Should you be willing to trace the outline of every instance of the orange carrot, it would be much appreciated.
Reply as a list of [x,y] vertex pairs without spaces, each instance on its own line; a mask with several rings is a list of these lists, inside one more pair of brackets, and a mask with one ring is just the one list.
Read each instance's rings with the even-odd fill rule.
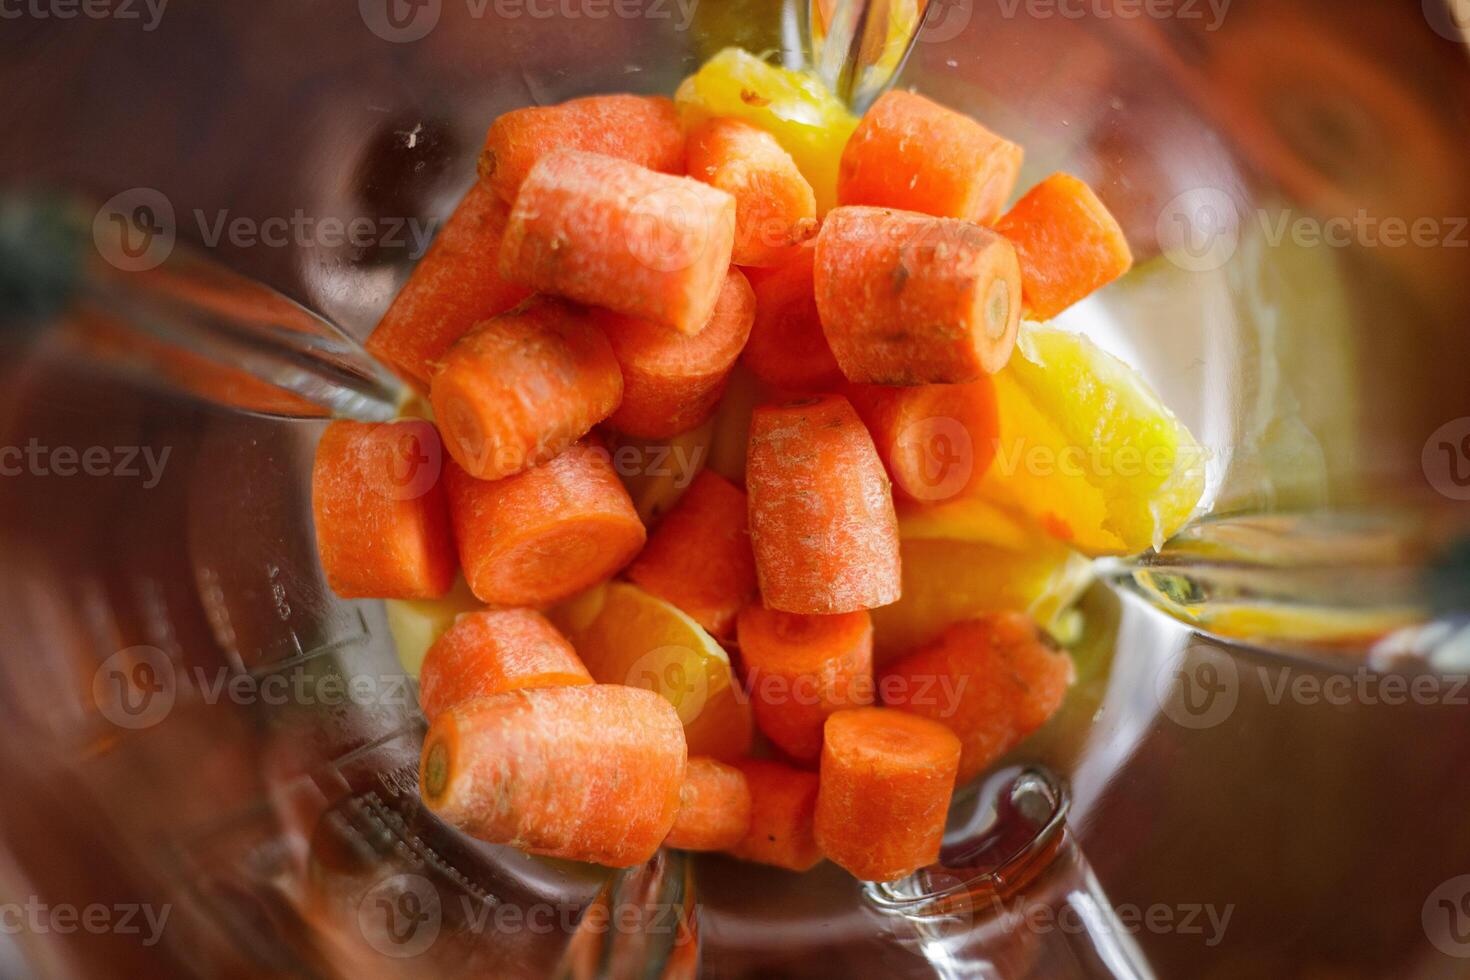
[[451,347],[432,377],[429,397],[449,454],[471,475],[484,480],[501,479],[551,459],[585,434],[618,406],[623,390],[622,374],[608,341],[585,310],[551,298],[538,296],[519,308],[478,325]]
[[627,577],[646,591],[678,607],[717,638],[729,638],[741,607],[756,594],[756,573],[748,530],[746,494],[725,479],[709,470],[701,471],[649,538],[647,546],[627,570]]
[[481,481],[469,476],[451,462],[445,469],[451,519],[465,577],[476,597],[490,605],[539,607],[563,599],[612,575],[636,555],[645,541],[645,530],[604,449],[582,442],[545,464],[501,481]]
[[670,98],[619,94],[587,96],[551,106],[531,106],[504,113],[490,127],[479,161],[480,178],[506,202],[513,202],[526,175],[538,160],[555,150],[570,149],[599,153],[625,160],[654,170],[672,174],[684,173],[685,138],[674,106]]
[[815,763],[821,753],[824,723],[834,712],[872,703],[873,625],[867,610],[831,616],[795,615],[751,605],[741,611],[738,621],[738,640],[757,727],[779,748],[798,762]]
[[709,758],[689,758],[680,795],[680,806],[673,828],[665,842],[666,846],[693,851],[723,850],[735,846],[744,839],[750,827],[752,807],[751,795],[745,775],[738,769]]
[[884,94],[870,107],[844,149],[839,167],[838,202],[844,205],[868,205],[906,210],[988,224],[1000,214],[1015,185],[1024,155],[1021,147],[994,134],[974,120],[914,93],[894,90]]
[[498,254],[509,210],[489,189],[478,183],[469,190],[432,243],[365,344],[367,350],[417,386],[426,389],[436,363],[449,347],[476,323],[511,308],[530,295],[525,287],[505,281],[498,272]]
[[964,221],[865,207],[839,207],[830,212],[817,239],[814,269],[815,298],[826,338],[844,375],[853,382],[896,385],[968,382],[1003,369],[1014,348],[1021,312],[1020,270],[1013,246],[1001,235]]
[[438,436],[431,424],[414,419],[389,423],[331,422],[320,437],[312,472],[312,506],[319,557],[330,587],[340,598],[434,599],[448,593],[457,571],[439,469],[442,455]]
[[898,600],[901,588],[897,524],[888,481],[869,435],[846,398],[829,396],[756,409],[751,418],[746,476],[752,540],[761,594],[767,608],[806,614],[833,614],[878,607]]
[[1059,707],[1074,676],[1072,661],[1066,654],[1053,649],[1033,621],[1018,613],[997,613],[952,625],[934,642],[888,665],[878,680],[878,690],[885,704],[944,723],[960,737],[963,748],[958,775],[960,782],[968,781],[1046,722]]
[[440,714],[428,732],[421,757],[420,784],[423,800],[440,818],[479,839],[539,854],[618,867],[638,865],[652,856],[672,828],[678,811],[687,753],[678,715],[668,701],[653,692],[619,685],[592,685],[512,691],[464,702]]
[[743,840],[727,850],[735,858],[805,872],[821,861],[822,855],[814,837],[813,822],[818,786],[818,776],[771,760],[745,759],[735,765],[745,775],[752,802],[750,822]]
[[862,708],[836,712],[826,722],[814,823],[815,837],[826,856],[862,881],[893,881],[937,861],[961,752],[960,742],[950,730],[935,721],[883,708]]
[[823,332],[816,304],[813,276],[814,245],[809,243],[795,251],[791,259],[777,267],[753,272],[750,278],[756,301],[755,319],[743,357],[744,364],[762,380],[772,385],[804,391],[829,391],[844,379]]
[[1016,249],[1021,269],[1024,302],[1032,318],[1047,320],[1126,273],[1132,267],[1132,255],[1121,227],[1090,187],[1084,181],[1058,172],[1033,188],[995,225],[995,230],[1009,238]]
[[923,385],[905,388],[869,385],[849,385],[843,390],[868,428],[894,486],[895,496],[926,503],[944,502],[976,492],[994,457],[1000,430],[993,382],[987,375],[972,383],[951,385]]
[[501,274],[511,281],[632,316],[651,320],[685,333],[697,333],[709,319],[725,281],[733,246],[735,201],[728,193],[690,179],[660,174],[623,160],[594,153],[558,151],[540,159],[526,176],[510,215],[500,254]]
[[735,242],[732,261],[743,266],[772,266],[790,258],[795,247],[812,236],[817,229],[815,193],[790,155],[771,134],[750,123],[735,118],[712,118],[694,128],[688,136],[688,175],[730,193],[736,201]]
[[590,684],[594,682],[570,644],[542,614],[528,609],[505,609],[463,613],[426,652],[419,678],[419,703],[430,723],[442,712],[464,701],[516,689]]
[[623,399],[608,423],[620,432],[642,438],[668,438],[695,427],[711,415],[719,399],[729,373],[746,342],[754,316],[755,298],[745,277],[733,266],[728,273],[711,317],[696,335],[681,334],[660,323],[612,313],[600,313],[602,326],[623,373]]

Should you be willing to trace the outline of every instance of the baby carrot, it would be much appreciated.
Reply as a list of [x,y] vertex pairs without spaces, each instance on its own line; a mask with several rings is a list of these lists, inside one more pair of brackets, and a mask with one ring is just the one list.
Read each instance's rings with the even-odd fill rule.
[[701,471],[671,511],[662,520],[635,561],[628,567],[627,577],[644,590],[676,606],[717,638],[729,638],[738,612],[756,593],[756,574],[748,530],[747,495],[720,475],[707,470]]
[[696,335],[681,334],[660,323],[613,313],[600,312],[601,324],[623,374],[623,400],[608,422],[620,432],[642,438],[667,438],[696,427],[713,413],[729,373],[746,342],[754,316],[755,299],[750,286],[738,269],[730,268],[711,317]]
[[661,174],[622,160],[594,153],[558,151],[540,159],[525,178],[510,215],[500,254],[500,271],[507,279],[547,292],[656,322],[685,333],[697,333],[709,319],[725,281],[733,246],[735,201],[728,193],[691,179]]
[[618,406],[623,390],[622,374],[608,341],[585,310],[551,298],[537,297],[515,310],[485,321],[453,344],[431,379],[430,398],[447,450],[467,473],[482,480],[501,479],[551,459],[585,434]]
[[529,295],[529,289],[503,280],[498,271],[498,253],[509,210],[489,189],[478,183],[468,191],[415,268],[366,343],[367,350],[420,388],[427,389],[434,366],[445,351],[477,322],[513,307]]
[[745,266],[768,266],[781,263],[801,243],[817,232],[815,193],[791,156],[771,134],[748,122],[733,118],[712,118],[696,126],[688,135],[688,175],[730,193],[736,201],[734,264]]
[[814,822],[815,837],[826,856],[862,881],[893,881],[937,861],[961,752],[960,742],[949,729],[935,721],[884,708],[861,708],[837,712],[826,721]]
[[742,860],[771,865],[795,871],[807,871],[821,861],[822,855],[814,837],[813,822],[818,786],[818,776],[772,760],[746,759],[734,764],[746,777],[752,805],[748,830],[741,841],[728,849],[727,853]]
[[741,611],[738,621],[738,638],[755,720],[762,732],[787,755],[802,763],[814,763],[821,754],[824,722],[836,711],[869,704],[872,699],[873,625],[867,610],[830,616],[811,616],[777,612],[752,604]]
[[685,139],[673,102],[669,98],[621,94],[604,94],[575,99],[557,105],[524,107],[502,114],[491,124],[479,161],[480,178],[507,203],[513,202],[527,173],[540,158],[559,149],[572,149],[605,154],[664,173],[683,174]]
[[1003,369],[1014,348],[1021,315],[1021,278],[1015,250],[1003,236],[968,222],[868,207],[840,207],[830,212],[817,239],[814,269],[815,298],[826,338],[844,375],[853,382],[896,385],[968,382]]
[[751,822],[752,799],[745,775],[737,768],[706,757],[689,758],[680,794],[680,805],[673,828],[665,842],[666,846],[693,851],[715,851],[734,847],[745,838]]
[[791,259],[773,268],[753,271],[750,277],[756,304],[755,319],[743,356],[743,363],[762,380],[769,384],[801,391],[829,391],[844,379],[823,332],[815,298],[813,275],[814,245],[809,243],[794,251]]
[[958,772],[959,782],[968,781],[1046,722],[1059,707],[1075,674],[1070,657],[1050,647],[1034,622],[1020,613],[997,613],[952,625],[934,642],[889,664],[878,680],[878,690],[887,705],[943,723],[959,736],[963,749]]
[[999,435],[996,397],[992,379],[987,376],[966,384],[898,387],[850,384],[843,390],[868,428],[893,484],[895,497],[926,503],[944,502],[976,492],[993,459]]
[[545,464],[500,481],[478,481],[450,462],[445,471],[451,519],[465,577],[476,597],[490,605],[539,607],[563,599],[615,573],[641,550],[646,534],[626,491],[616,477],[605,449],[581,442]]
[[459,616],[454,624],[432,645],[424,659],[419,678],[419,704],[431,724],[440,713],[464,701],[516,689],[591,684],[593,680],[566,639],[540,613],[527,609],[505,609],[473,612]]
[[988,224],[996,220],[1013,190],[1023,160],[1023,148],[992,133],[973,119],[911,92],[895,90],[885,93],[870,107],[844,149],[839,170],[838,203],[845,205],[868,205],[906,210]]
[[1006,236],[1015,247],[1020,264],[1024,302],[1032,318],[1047,320],[1126,273],[1132,267],[1132,255],[1121,227],[1090,187],[1084,181],[1058,172],[1033,188],[995,225],[996,231]]
[[429,729],[421,756],[420,785],[423,800],[441,819],[486,842],[509,845],[532,853],[619,867],[638,865],[652,856],[674,825],[686,764],[686,750],[682,729],[673,706],[653,692],[620,685],[589,685],[511,691],[464,702],[441,713]]
[[441,452],[438,435],[431,424],[414,419],[390,423],[332,422],[326,428],[318,444],[312,472],[312,507],[319,558],[331,589],[341,598],[380,598],[419,599],[443,597],[452,586],[456,572],[453,545],[439,473]]
[[901,588],[897,525],[889,484],[871,439],[851,405],[838,395],[757,408],[751,418],[746,476],[752,540],[761,594],[767,608],[805,614],[836,614],[881,606],[898,600]]

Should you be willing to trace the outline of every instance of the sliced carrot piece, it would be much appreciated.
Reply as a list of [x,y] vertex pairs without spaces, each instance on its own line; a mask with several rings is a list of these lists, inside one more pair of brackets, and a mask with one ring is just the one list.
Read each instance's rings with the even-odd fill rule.
[[498,480],[549,460],[584,435],[618,406],[623,392],[622,376],[611,347],[587,310],[550,298],[539,296],[516,310],[483,322],[453,345],[433,375],[429,397],[449,454],[471,475],[484,480]]
[[442,456],[438,435],[431,424],[414,419],[389,423],[331,422],[319,440],[312,472],[312,509],[319,557],[330,588],[343,599],[364,597],[408,599],[438,598],[449,592],[457,570],[439,469]]
[[577,98],[557,105],[524,107],[501,114],[489,128],[478,166],[481,179],[507,203],[513,202],[528,172],[539,159],[556,150],[569,149],[600,153],[669,174],[684,173],[685,137],[673,101],[665,97],[624,94],[606,94]]
[[642,552],[627,570],[627,577],[646,591],[673,604],[718,638],[730,637],[739,611],[756,593],[756,575],[748,528],[746,494],[717,473],[701,471],[680,499],[655,530]]
[[816,302],[826,338],[844,375],[853,382],[895,385],[970,382],[1003,369],[1014,348],[1021,315],[1021,279],[1015,250],[1003,236],[965,221],[867,207],[839,207],[828,214],[815,248],[814,282]]
[[679,810],[673,828],[665,842],[666,846],[693,851],[716,851],[734,847],[745,838],[750,826],[752,807],[751,794],[744,773],[732,766],[704,757],[689,758],[681,790]]
[[866,205],[906,210],[988,224],[1000,215],[1015,185],[1023,159],[1023,148],[993,133],[973,119],[914,93],[896,90],[885,93],[868,110],[844,149],[839,170],[838,203],[844,205]]
[[835,614],[882,606],[897,600],[901,590],[897,523],[888,481],[871,439],[851,405],[838,395],[757,408],[751,418],[746,477],[750,508],[750,526],[761,593],[767,608],[806,614]]
[[539,854],[618,867],[637,865],[650,858],[674,826],[686,764],[686,749],[681,727],[672,705],[654,693],[616,684],[517,690],[464,702],[440,714],[428,732],[421,757],[420,786],[424,801],[440,818],[479,839]]
[[559,151],[541,158],[526,177],[510,214],[500,254],[500,272],[511,281],[632,316],[655,321],[685,333],[697,333],[709,319],[725,281],[733,246],[735,203],[730,194],[691,179],[660,174],[624,160],[593,153]]
[[867,610],[830,616],[801,615],[772,611],[753,604],[741,611],[738,621],[738,639],[754,716],[759,729],[779,748],[798,762],[814,763],[821,754],[824,722],[836,711],[870,704],[873,696],[872,673],[873,625]]
[[999,431],[995,389],[988,375],[968,384],[903,386],[849,385],[843,390],[871,433],[878,452],[893,483],[895,497],[926,503],[938,503],[976,493],[995,456]]
[[963,748],[957,779],[967,782],[1045,723],[1059,707],[1075,675],[1071,657],[1052,648],[1031,618],[1015,613],[996,613],[952,625],[932,643],[889,664],[878,679],[878,690],[886,705],[942,722],[959,736]]
[[1032,318],[1047,320],[1126,273],[1132,267],[1132,254],[1120,225],[1093,191],[1083,180],[1058,172],[1034,187],[994,226],[1014,244],[1020,264],[1024,302]]
[[742,266],[771,266],[788,259],[795,248],[817,232],[816,203],[813,191],[792,157],[772,135],[747,121],[727,117],[710,119],[694,127],[688,136],[688,175],[730,193],[736,201],[736,232],[732,261]]
[[795,871],[807,871],[821,861],[822,855],[814,837],[813,824],[818,786],[818,776],[772,760],[744,759],[735,765],[745,775],[752,803],[749,827],[743,839],[726,852],[742,860],[771,865]]
[[489,605],[541,607],[567,597],[615,573],[636,555],[645,541],[645,531],[603,448],[582,442],[545,464],[500,481],[477,481],[451,462],[445,469],[450,512],[465,578],[476,596]]
[[772,385],[803,391],[827,391],[841,383],[843,375],[824,335],[816,303],[813,276],[814,245],[809,243],[794,252],[790,260],[774,268],[754,271],[750,277],[756,303],[755,319],[743,357],[743,363],[762,380]]
[[526,609],[502,609],[462,614],[428,650],[419,677],[419,704],[431,724],[440,713],[464,701],[516,689],[590,684],[594,681],[569,643],[541,613]]
[[438,359],[476,323],[513,307],[529,296],[529,289],[502,279],[498,271],[498,254],[509,210],[489,189],[478,183],[468,191],[436,237],[365,344],[367,350],[417,386],[426,390]]
[[825,855],[859,879],[879,882],[896,880],[937,861],[961,752],[959,739],[941,723],[885,708],[860,708],[837,712],[826,721],[814,823],[815,836]]
[[692,429],[711,416],[724,388],[725,382],[749,335],[755,312],[755,298],[747,281],[738,269],[730,268],[712,315],[699,332],[689,336],[648,320],[605,312],[599,314],[602,326],[623,373],[623,398],[608,423],[620,432],[642,438],[667,438]]

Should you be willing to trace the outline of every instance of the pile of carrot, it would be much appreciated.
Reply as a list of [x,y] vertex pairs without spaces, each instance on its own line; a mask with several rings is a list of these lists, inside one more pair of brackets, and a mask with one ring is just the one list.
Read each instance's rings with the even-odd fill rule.
[[[889,92],[870,109],[842,152],[837,205],[819,220],[812,188],[778,140],[746,120],[702,119],[687,133],[671,100],[633,95],[595,96],[503,114],[490,128],[474,184],[367,343],[428,400],[433,420],[328,424],[317,451],[311,484],[320,562],[339,596],[432,600],[462,576],[484,609],[460,615],[425,655],[418,690],[428,726],[420,768],[422,799],[440,818],[481,839],[556,857],[627,867],[647,860],[659,846],[715,851],[800,872],[828,858],[862,879],[891,881],[937,860],[951,793],[1041,726],[1059,708],[1072,677],[1071,661],[1025,616],[990,616],[955,624],[936,641],[874,671],[872,610],[900,599],[902,578],[895,500],[933,501],[971,493],[989,465],[999,427],[990,377],[1007,365],[1023,313],[1048,318],[1125,272],[1132,260],[1118,225],[1086,184],[1063,174],[1046,179],[1007,211],[1023,160],[1022,148],[964,116],[914,93]],[[729,651],[763,740],[736,765],[689,755],[679,712],[657,692],[593,680],[570,638],[545,613],[561,601],[619,575],[680,611]],[[743,483],[704,470],[651,529],[640,519],[607,448],[615,438],[672,439],[715,414],[737,360],[767,385],[749,420]],[[961,465],[936,475],[925,452],[938,424]],[[952,704],[928,697],[939,677],[955,681]]]

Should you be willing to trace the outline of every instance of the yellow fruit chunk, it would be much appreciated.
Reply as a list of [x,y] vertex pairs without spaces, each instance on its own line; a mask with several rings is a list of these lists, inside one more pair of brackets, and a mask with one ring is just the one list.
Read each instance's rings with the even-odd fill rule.
[[1042,541],[1018,551],[972,541],[911,539],[901,544],[903,592],[899,602],[871,611],[875,629],[875,662],[881,662],[933,640],[949,624],[987,612],[1016,611],[1028,613],[1049,631],[1062,632],[1065,614],[1092,580],[1091,563],[1058,543]]
[[720,51],[681,84],[674,97],[687,126],[715,116],[741,118],[770,132],[793,158],[814,189],[819,213],[824,213],[835,204],[838,168],[841,153],[859,120],[815,76],[770,65],[742,49],[730,47]]
[[460,614],[486,608],[470,591],[464,579],[460,576],[450,592],[444,598],[428,600],[384,600],[389,630],[394,640],[400,663],[406,673],[417,679],[424,658],[429,648]]
[[[1049,535],[1088,555],[1134,554],[1160,545],[1187,523],[1203,492],[1205,455],[1198,443],[1133,369],[1080,335],[1055,328],[1023,328],[1016,352],[1005,369],[994,376],[1000,432],[994,461],[977,495],[986,505],[1020,515]],[[963,501],[950,514],[966,515]]]
[[716,420],[712,418],[695,428],[667,439],[650,440],[617,435],[609,448],[614,469],[628,492],[644,525],[650,525],[672,508],[709,459]]
[[723,759],[738,758],[749,749],[752,731],[748,700],[736,685],[727,653],[701,626],[675,607],[627,583],[613,582],[564,604],[553,615],[553,621],[565,629],[590,673],[600,683],[626,684],[655,691],[674,704],[683,722],[690,755],[703,755]]

